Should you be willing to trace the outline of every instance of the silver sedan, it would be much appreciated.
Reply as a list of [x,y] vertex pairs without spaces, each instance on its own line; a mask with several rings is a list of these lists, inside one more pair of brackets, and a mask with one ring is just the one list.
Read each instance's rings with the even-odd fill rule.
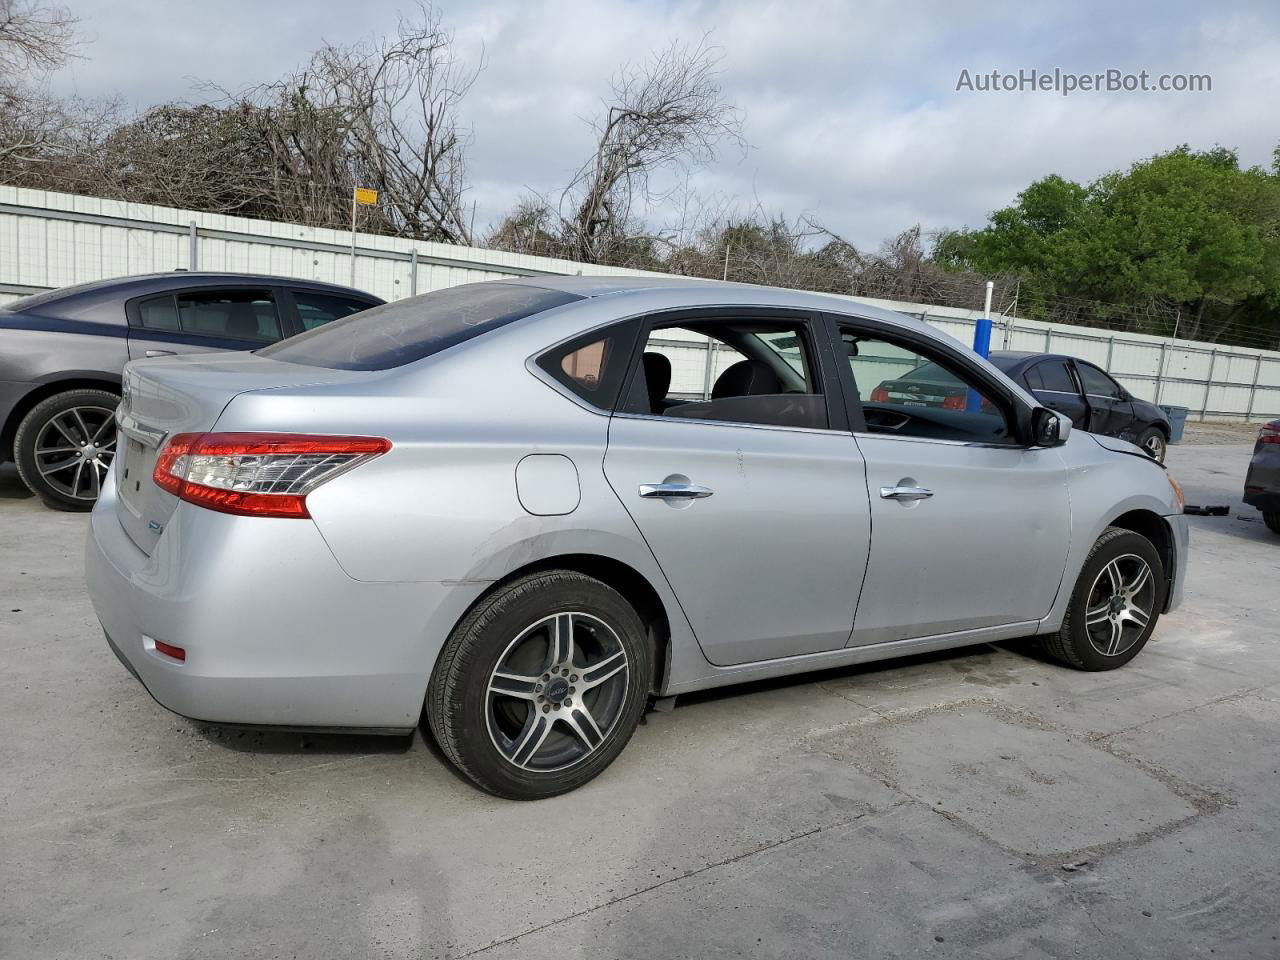
[[[407,733],[425,719],[445,754],[482,789],[510,798],[543,798],[583,785],[619,756],[651,699],[748,680],[1032,635],[1056,658],[1081,670],[1115,669],[1136,656],[1181,593],[1188,544],[1180,491],[1162,467],[1127,442],[1079,432],[960,344],[916,321],[843,298],[691,280],[581,277],[492,282],[456,287],[372,309],[252,353],[163,358],[129,364],[119,411],[119,454],[93,514],[87,556],[88,588],[112,649],[163,706],[210,722]],[[946,370],[967,389],[938,393],[902,375],[929,362]]]

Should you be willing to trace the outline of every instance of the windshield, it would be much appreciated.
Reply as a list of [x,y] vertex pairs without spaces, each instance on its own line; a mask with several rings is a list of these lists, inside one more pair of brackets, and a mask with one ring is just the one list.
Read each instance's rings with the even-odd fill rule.
[[575,295],[539,287],[491,281],[458,286],[387,304],[338,320],[257,351],[258,355],[285,362],[337,369],[360,370],[382,370],[400,366],[438,352],[506,324],[583,298]]

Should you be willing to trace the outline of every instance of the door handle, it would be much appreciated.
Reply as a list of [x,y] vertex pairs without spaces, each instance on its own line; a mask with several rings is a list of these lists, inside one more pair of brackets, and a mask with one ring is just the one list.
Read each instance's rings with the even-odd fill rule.
[[164,356],[169,356],[174,355],[174,351],[159,349],[149,349],[145,351],[145,358],[154,358]]
[[638,489],[640,497],[648,499],[687,500],[707,498],[713,495],[713,490],[707,487],[690,483],[672,483],[662,482],[641,484]]
[[880,498],[901,501],[915,501],[929,498],[933,496],[933,490],[917,486],[882,486],[880,490]]

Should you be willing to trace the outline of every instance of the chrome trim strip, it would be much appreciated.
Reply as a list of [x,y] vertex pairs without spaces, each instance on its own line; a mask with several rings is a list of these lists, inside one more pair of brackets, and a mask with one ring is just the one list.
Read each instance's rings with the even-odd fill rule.
[[124,404],[122,400],[115,413],[115,418],[120,431],[130,438],[135,440],[149,447],[158,448],[168,436],[168,432],[147,426],[139,421],[133,414],[123,411]]
[[708,425],[734,427],[795,433],[847,436],[851,436],[850,431],[827,428],[807,428],[706,419],[675,417],[668,417],[659,415],[620,412],[613,414],[613,418],[656,421],[668,424]]

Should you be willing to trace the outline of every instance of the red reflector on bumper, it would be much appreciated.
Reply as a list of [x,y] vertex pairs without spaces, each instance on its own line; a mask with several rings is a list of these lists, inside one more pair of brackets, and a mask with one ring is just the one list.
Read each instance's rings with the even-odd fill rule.
[[171,645],[155,639],[154,643],[156,651],[168,657],[181,662],[185,662],[186,654],[183,648]]

